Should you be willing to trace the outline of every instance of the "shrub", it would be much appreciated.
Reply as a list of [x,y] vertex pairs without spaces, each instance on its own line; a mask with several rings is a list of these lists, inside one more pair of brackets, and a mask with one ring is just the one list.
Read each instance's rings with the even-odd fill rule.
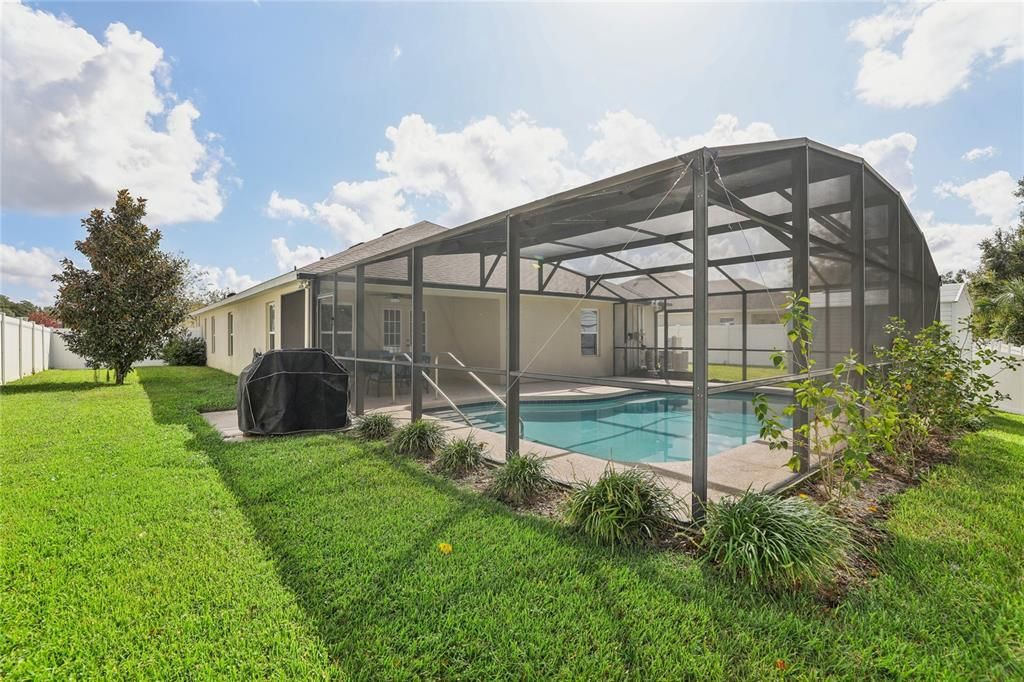
[[509,453],[503,466],[497,469],[490,491],[493,496],[507,503],[518,506],[529,502],[548,487],[549,483],[545,477],[546,466],[540,458],[532,454]]
[[708,505],[701,547],[707,559],[732,579],[746,581],[752,586],[772,589],[789,588],[802,584],[817,586],[828,580],[854,545],[848,527],[815,503],[798,498],[782,498],[771,494],[748,491],[740,497]]
[[937,322],[911,335],[902,321],[894,320],[886,327],[893,340],[888,347],[876,349],[879,360],[888,363],[887,370],[872,383],[873,390],[886,396],[898,409],[902,426],[898,435],[903,451],[909,450],[910,456],[922,447],[930,434],[952,435],[978,427],[993,411],[996,403],[1006,397],[995,390],[995,372],[987,371],[991,365],[1000,365],[1005,369],[1014,369],[1019,363],[1015,360],[999,355],[991,348],[979,347],[970,353],[956,344],[947,325]]
[[392,437],[391,442],[394,451],[398,454],[423,459],[427,459],[437,454],[445,445],[445,438],[443,429],[437,421],[420,419],[398,429]]
[[635,546],[652,543],[674,524],[673,512],[679,504],[671,492],[660,485],[652,473],[638,469],[618,471],[608,467],[596,482],[576,490],[570,497],[566,506],[566,521],[572,527],[602,544],[613,546]]
[[437,468],[440,472],[452,476],[461,476],[482,466],[483,462],[483,456],[484,444],[473,440],[470,435],[464,438],[452,440],[445,445],[438,455]]
[[[796,351],[797,371],[805,377],[783,384],[793,391],[794,400],[778,411],[774,411],[763,394],[755,395],[753,403],[762,438],[767,440],[771,449],[788,449],[791,444],[786,435],[788,427],[783,418],[793,419],[799,406],[808,413],[807,423],[793,425],[792,438],[818,456],[821,482],[824,491],[831,499],[838,499],[860,485],[874,470],[869,461],[871,452],[879,448],[890,449],[895,426],[891,411],[871,409],[866,392],[856,387],[867,369],[852,353],[832,368],[830,375],[813,375],[815,364],[812,354],[814,317],[809,313],[810,299],[794,292],[787,295],[787,303],[780,321],[790,327],[788,337]],[[778,370],[785,367],[787,359],[782,352],[772,353],[772,363]],[[789,463],[791,470],[799,471],[801,463],[795,448]]]
[[167,341],[162,350],[161,357],[168,365],[177,366],[189,365],[196,366],[203,366],[207,363],[205,340],[185,334],[180,334]]
[[394,419],[391,414],[381,413],[372,413],[359,417],[356,422],[355,430],[359,438],[367,441],[382,440],[386,440],[394,433],[396,426]]

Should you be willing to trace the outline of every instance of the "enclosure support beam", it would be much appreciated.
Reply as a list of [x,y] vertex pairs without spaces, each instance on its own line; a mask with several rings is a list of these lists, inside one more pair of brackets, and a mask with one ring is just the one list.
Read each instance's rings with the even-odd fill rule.
[[668,378],[669,364],[669,317],[668,312],[667,299],[662,299],[663,319],[664,326],[663,329],[663,358],[662,362],[663,374],[663,378]]
[[894,197],[894,201],[890,200],[888,210],[895,213],[895,219],[887,222],[889,242],[888,248],[889,268],[889,317],[894,317],[902,319],[901,292],[901,283],[902,273],[900,247],[901,240],[900,229],[900,220],[899,199]]
[[423,392],[425,387],[422,373],[415,365],[422,362],[423,348],[423,313],[424,309],[423,292],[423,253],[421,249],[413,248],[410,255],[410,264],[412,284],[412,318],[411,325],[412,341],[411,346],[412,350],[411,385],[412,394],[411,407],[411,417],[413,421],[422,419],[422,412]]
[[[851,270],[851,346],[859,362],[868,363],[865,328],[865,266],[866,252],[864,240],[864,172],[862,163],[851,177],[851,237],[854,247],[854,259]],[[855,374],[855,381],[858,388],[863,387],[862,375]]]
[[354,353],[357,360],[354,364],[355,369],[354,378],[354,414],[359,415],[364,414],[364,397],[365,387],[362,380],[364,373],[357,359],[365,355],[365,329],[364,325],[365,319],[365,266],[360,265],[355,268],[355,292]]
[[748,380],[748,296],[745,290],[741,296],[741,314],[742,318],[741,339],[741,359],[742,371],[741,380]]
[[[506,347],[506,412],[505,445],[506,454],[519,453],[520,395],[519,377],[520,365],[520,267],[506,267],[506,328],[507,332]],[[511,216],[506,216],[506,245],[507,263],[518,264],[520,257],[520,238],[515,219]]]
[[337,330],[338,291],[338,275],[334,272],[333,279],[332,303],[331,312],[331,353],[336,356],[340,354],[336,348]]
[[[809,275],[810,265],[808,195],[808,148],[804,146],[795,151],[793,158],[793,197],[792,201],[793,251],[792,255],[793,279],[793,289],[800,296],[810,296]],[[793,444],[794,454],[799,460],[799,471],[803,473],[809,470],[810,463],[809,446],[806,438],[799,431],[808,424],[809,415],[807,409],[797,406],[793,419]],[[806,367],[807,359],[800,350],[799,344],[793,344],[791,372],[798,373]]]
[[693,240],[694,262],[693,285],[693,399],[692,482],[693,493],[692,516],[695,521],[703,520],[707,501],[708,479],[708,324],[708,184],[707,149],[702,149],[697,160],[697,167],[693,179],[694,212],[693,217],[694,236]]

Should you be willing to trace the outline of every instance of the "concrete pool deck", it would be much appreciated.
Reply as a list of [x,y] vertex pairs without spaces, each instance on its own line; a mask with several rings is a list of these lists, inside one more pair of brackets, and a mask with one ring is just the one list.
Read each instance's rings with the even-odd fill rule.
[[[766,443],[757,440],[710,456],[708,462],[708,496],[712,500],[738,495],[749,489],[776,489],[795,479],[796,475],[787,467],[792,450],[771,450]],[[545,460],[549,477],[556,482],[572,486],[595,481],[608,467],[620,470],[641,468],[652,472],[661,484],[688,504],[692,489],[691,462],[626,463],[608,460],[522,439],[521,451],[534,454]],[[554,382],[523,382],[520,399],[525,402],[601,399],[637,393],[636,389]],[[470,435],[485,446],[484,455],[491,463],[500,464],[505,461],[504,434],[425,414],[425,418],[439,421],[450,437],[461,438]],[[246,436],[238,429],[236,411],[203,413],[204,418],[228,441],[252,440],[259,437]],[[494,402],[494,398],[476,384],[451,382],[442,388],[456,403]],[[411,413],[409,404],[385,404],[367,399],[367,412],[390,413],[399,423],[411,421]],[[424,396],[424,409],[451,408],[445,399],[430,392]],[[689,385],[689,382],[671,381],[675,385]],[[661,379],[651,379],[649,383],[662,383]]]

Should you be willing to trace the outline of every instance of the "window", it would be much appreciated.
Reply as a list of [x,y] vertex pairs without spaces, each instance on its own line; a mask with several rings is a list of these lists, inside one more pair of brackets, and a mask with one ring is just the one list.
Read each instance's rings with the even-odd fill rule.
[[327,296],[318,298],[318,308],[317,312],[318,324],[319,347],[329,352],[334,353],[334,347],[333,330],[334,326],[333,309],[333,296]]
[[353,320],[352,305],[339,303],[336,307],[335,330],[336,339],[335,344],[335,354],[342,355],[352,355],[353,347]]
[[584,356],[594,356],[598,355],[599,319],[597,309],[581,309],[580,318],[581,354]]
[[210,321],[211,336],[210,337],[210,352],[214,354],[216,353],[216,320],[215,316],[211,316]]
[[724,325],[735,325],[735,317],[719,317],[719,324]]
[[209,338],[208,331],[208,318],[204,318],[203,321],[202,333],[202,337],[204,341]]
[[276,338],[276,304],[272,302],[266,303],[266,325],[267,335],[266,346],[267,350],[273,350],[277,347]]
[[228,313],[227,316],[227,355],[232,357],[233,351],[233,313]]
[[401,352],[401,339],[402,335],[401,328],[401,311],[397,309],[384,309],[383,314],[383,347],[390,352]]

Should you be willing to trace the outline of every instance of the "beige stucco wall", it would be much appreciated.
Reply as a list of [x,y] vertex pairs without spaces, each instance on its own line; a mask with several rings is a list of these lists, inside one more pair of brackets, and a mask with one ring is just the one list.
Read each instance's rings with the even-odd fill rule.
[[[303,289],[299,281],[293,281],[240,300],[236,303],[228,303],[208,312],[193,317],[193,326],[206,341],[207,349],[207,365],[236,375],[251,362],[253,349],[263,353],[267,348],[267,325],[266,312],[268,303],[275,303],[276,326],[278,335],[277,346],[280,347],[281,322],[281,296]],[[233,354],[228,354],[228,313],[233,315]],[[212,339],[215,319],[216,337]],[[309,344],[308,330],[305,341]]]
[[[521,349],[522,366],[536,372],[586,376],[610,376],[613,372],[613,323],[611,302],[587,301],[580,304],[576,298],[522,296]],[[468,366],[503,369],[506,348],[504,297],[491,293],[428,290],[424,300],[427,319],[427,351],[440,364],[455,364],[446,354],[449,350]],[[275,301],[280,335],[281,296],[301,289],[300,282],[290,282],[232,304],[227,304],[194,319],[194,328],[207,339],[208,365],[237,375],[251,360],[252,350],[266,351],[266,304]],[[367,286],[364,317],[366,350],[382,349],[383,311],[386,307],[402,311],[402,351],[411,351],[411,302],[407,288]],[[580,351],[579,320],[581,308],[596,308],[599,316],[599,352],[597,356],[583,356]],[[234,315],[234,353],[228,356],[227,313]],[[338,290],[338,302],[353,304],[354,292],[349,286]],[[499,384],[503,377],[489,374],[482,377],[489,383]],[[216,317],[216,343],[212,345],[211,321]],[[315,345],[316,339],[309,339],[307,330],[306,345]]]

